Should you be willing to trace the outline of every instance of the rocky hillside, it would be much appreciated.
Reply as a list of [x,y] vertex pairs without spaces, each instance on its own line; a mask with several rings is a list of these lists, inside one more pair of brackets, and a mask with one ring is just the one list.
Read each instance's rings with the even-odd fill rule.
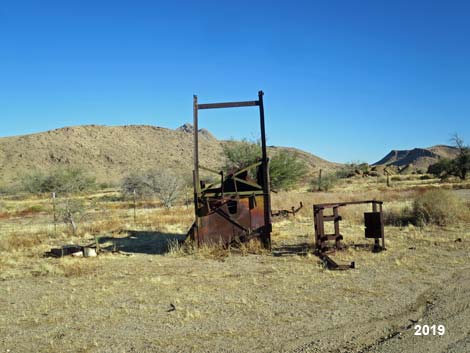
[[400,170],[409,172],[418,170],[425,171],[427,170],[428,166],[436,162],[441,158],[455,158],[458,152],[456,148],[450,146],[440,145],[439,145],[428,148],[416,148],[409,150],[393,150],[379,161],[373,164],[373,166],[392,166],[396,167]]
[[[182,173],[191,179],[193,145],[192,138],[193,127],[188,123],[175,130],[152,126],[135,125],[123,126],[100,126],[94,125],[69,127],[28,135],[0,138],[0,185],[8,185],[14,183],[24,174],[34,170],[46,171],[57,166],[81,166],[97,177],[97,181],[115,183],[120,181],[123,176],[131,172],[153,168],[172,169]],[[200,129],[200,164],[218,170],[224,163],[223,144],[226,142],[217,140],[208,130]],[[319,168],[333,168],[337,165],[305,152],[298,151],[299,155],[304,159],[312,170]],[[270,154],[274,151],[283,147],[270,147]]]

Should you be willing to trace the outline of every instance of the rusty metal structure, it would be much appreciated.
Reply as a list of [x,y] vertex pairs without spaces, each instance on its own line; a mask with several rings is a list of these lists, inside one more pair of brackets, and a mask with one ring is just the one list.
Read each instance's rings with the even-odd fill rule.
[[[198,97],[194,95],[193,106],[194,144],[194,167],[193,174],[195,221],[188,233],[189,237],[198,245],[206,243],[219,243],[225,245],[235,242],[242,242],[257,237],[261,240],[264,247],[271,249],[271,206],[267,150],[266,146],[263,92],[258,91],[258,100],[250,101],[198,104]],[[262,154],[256,163],[247,167],[225,175],[223,171],[216,171],[199,164],[198,123],[199,111],[207,109],[232,108],[237,107],[259,107],[259,113],[261,136],[261,144]],[[207,185],[200,178],[200,169],[220,175],[220,182]],[[251,179],[250,174],[257,176]]]
[[304,203],[300,202],[299,207],[295,208],[293,205],[290,210],[288,209],[276,210],[278,211],[272,211],[271,214],[274,217],[278,217],[283,218],[288,217],[291,215],[293,215],[294,219],[296,214],[297,213],[303,208],[303,204]]
[[[383,202],[376,200],[368,200],[366,201],[359,201],[336,203],[331,203],[317,204],[313,205],[313,210],[315,237],[315,251],[327,268],[340,270],[356,267],[354,262],[348,265],[339,265],[327,255],[330,253],[343,248],[342,241],[344,236],[340,233],[339,222],[343,219],[339,214],[339,208],[350,205],[367,204],[372,204],[372,212],[364,212],[365,238],[374,239],[373,252],[378,252],[385,250],[384,227],[382,208]],[[334,222],[334,233],[330,234],[326,234],[325,229],[325,222]],[[326,209],[332,209],[331,214],[324,215]]]

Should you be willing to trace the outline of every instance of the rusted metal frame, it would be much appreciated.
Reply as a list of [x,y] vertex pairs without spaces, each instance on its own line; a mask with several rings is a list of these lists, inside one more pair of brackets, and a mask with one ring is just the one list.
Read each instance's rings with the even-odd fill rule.
[[263,176],[264,198],[263,197],[264,205],[264,226],[263,233],[261,239],[265,248],[271,249],[271,233],[272,229],[271,220],[271,205],[270,196],[269,173],[269,163],[267,155],[266,137],[265,130],[265,121],[264,112],[263,97],[264,93],[259,90],[258,95],[259,99],[260,117],[261,138],[262,146],[262,160]]
[[199,202],[200,190],[199,167],[198,146],[198,100],[196,94],[193,97],[193,117],[194,139],[194,152],[193,150],[194,156],[194,166],[193,175],[194,193],[195,221],[193,229],[193,234],[195,239],[199,239],[198,232],[198,221],[197,223],[198,215]]
[[[199,168],[213,173],[215,174],[222,175],[222,180],[221,184],[223,184],[223,172],[221,171],[217,171],[210,168],[199,165]],[[201,192],[203,192],[214,187],[218,183],[213,183],[201,189]]]
[[383,201],[371,200],[366,200],[364,201],[356,201],[346,202],[330,203],[316,204],[315,206],[319,208],[327,208],[340,207],[350,205],[363,204],[372,203],[383,204]]
[[[264,247],[270,249],[271,247],[271,240],[270,236],[272,229],[270,212],[271,214],[270,203],[270,193],[268,161],[266,147],[265,125],[264,116],[263,92],[259,90],[258,94],[259,100],[257,101],[234,102],[222,103],[198,104],[197,100],[197,96],[194,96],[193,103],[194,137],[194,169],[193,176],[195,191],[195,209],[196,219],[198,218],[197,214],[198,206],[198,199],[201,195],[199,174],[198,145],[198,109],[204,109],[225,108],[238,107],[259,106],[260,110],[260,120],[262,147],[262,158],[261,163],[263,170],[263,176],[264,225],[261,237]],[[237,198],[242,194],[236,190],[236,191]],[[194,233],[197,237],[197,225],[194,230]],[[234,179],[235,189],[236,189],[236,183]],[[236,173],[240,173],[243,171],[239,171]]]
[[[236,195],[243,196],[249,196],[253,194],[258,195],[264,195],[264,192],[261,190],[257,191],[240,191],[237,193],[228,191],[224,191],[224,195],[227,196],[227,195],[236,196]],[[222,194],[220,193],[222,192],[207,192],[203,195],[206,197],[210,197],[215,198]]]
[[[381,231],[382,249],[385,250],[386,250],[385,246],[384,233],[384,224],[383,215],[381,218]],[[379,205],[379,211],[382,215],[383,213],[383,206],[381,202]]]
[[263,163],[261,161],[253,164],[242,169],[238,170],[235,172],[229,175],[228,177],[231,176],[236,176],[242,173],[259,166]]
[[296,213],[301,209],[303,208],[303,204],[304,203],[300,202],[300,206],[296,209],[293,205],[291,208],[291,210],[279,210],[275,212],[271,211],[271,215],[274,216],[286,216],[290,214],[292,214],[294,217],[295,218]]
[[254,187],[258,189],[262,190],[262,186],[257,184],[257,183],[252,182],[235,177],[232,178],[238,182]]
[[324,237],[325,237],[324,222],[323,209],[319,208],[317,211],[317,222],[319,231],[318,238],[318,248],[321,253],[325,248],[325,244]]
[[341,265],[337,263],[327,255],[323,253],[322,253],[318,255],[323,264],[325,268],[329,269],[330,270],[343,270],[354,269],[355,267],[355,262],[352,262],[348,265]]
[[237,182],[236,182],[235,178],[232,178],[235,192],[236,197],[238,200],[240,196],[238,192]]
[[[374,238],[374,250],[376,250],[377,251],[380,247],[379,243],[379,239],[378,238]],[[372,202],[372,210],[373,212],[377,212],[377,204],[374,202]]]
[[211,109],[224,108],[241,107],[258,106],[260,105],[260,101],[243,101],[241,102],[234,102],[216,103],[202,104],[198,104],[197,108],[200,109]]
[[298,208],[296,210],[293,205],[292,207],[292,212],[295,218],[295,214],[300,211],[303,207],[303,204],[300,200],[300,204]]
[[316,250],[320,249],[319,248],[319,235],[321,231],[319,227],[319,222],[318,215],[319,209],[318,209],[314,206],[313,205],[314,225],[314,229],[315,241],[314,245]]
[[221,172],[222,171],[217,171],[213,169],[200,165],[199,164],[199,168],[216,174],[220,174]]
[[221,196],[223,200],[224,198],[224,175],[223,171],[220,172],[221,180],[221,184],[220,182],[221,188]]
[[341,236],[339,230],[339,220],[338,207],[333,207],[333,213],[334,221],[333,219],[334,224],[335,244],[336,249],[340,249],[341,247]]

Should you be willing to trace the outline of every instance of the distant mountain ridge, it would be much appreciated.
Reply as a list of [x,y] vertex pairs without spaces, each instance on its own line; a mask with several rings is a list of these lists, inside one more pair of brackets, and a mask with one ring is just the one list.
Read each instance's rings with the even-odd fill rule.
[[401,169],[426,171],[429,166],[430,165],[437,162],[440,158],[454,158],[457,156],[458,152],[457,148],[451,146],[441,145],[438,145],[427,148],[416,148],[409,150],[393,150],[380,160],[371,166],[394,166]]
[[[154,168],[169,169],[177,171],[191,179],[193,164],[193,125],[185,124],[175,130],[155,126],[141,125],[111,126],[87,125],[61,128],[40,133],[0,138],[0,185],[10,185],[18,181],[21,176],[35,170],[46,172],[56,166],[77,166],[85,168],[88,172],[96,177],[98,182],[118,183],[126,174]],[[208,130],[200,129],[200,163],[206,167],[219,170],[225,163],[223,148],[225,141],[217,140]],[[301,158],[305,160],[312,174],[318,168],[329,169],[336,168],[339,164],[332,163],[306,152],[285,147],[269,147],[268,154],[284,149],[297,152]]]

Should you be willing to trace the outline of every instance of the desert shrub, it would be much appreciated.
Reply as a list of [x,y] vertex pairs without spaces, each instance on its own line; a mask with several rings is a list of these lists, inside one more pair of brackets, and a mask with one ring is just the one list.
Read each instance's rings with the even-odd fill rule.
[[79,225],[80,225],[87,215],[87,210],[84,201],[80,199],[65,198],[60,200],[57,206],[57,211],[59,219],[65,224],[69,227],[73,235],[77,235]]
[[351,162],[343,165],[340,169],[336,171],[336,176],[339,178],[349,178],[357,175],[361,175],[368,174],[369,172],[369,166],[367,163],[363,162]]
[[60,167],[46,173],[36,170],[29,174],[22,176],[21,181],[22,189],[27,192],[35,194],[48,192],[65,193],[75,193],[93,189],[95,186],[95,179],[87,174],[87,173],[84,169],[77,167]]
[[180,196],[185,186],[184,181],[180,176],[173,172],[168,170],[150,170],[142,174],[134,173],[124,178],[121,187],[124,194],[129,195],[133,194],[134,192],[140,197],[156,196],[163,205],[167,208],[171,208],[175,202]]
[[122,192],[126,195],[130,195],[134,193],[139,197],[143,197],[151,195],[152,191],[150,187],[147,182],[145,173],[138,174],[140,173],[133,172],[122,179],[121,188]]
[[331,189],[338,181],[339,179],[336,173],[330,173],[328,174],[323,174],[321,178],[315,178],[314,177],[311,191],[327,191]]
[[383,211],[383,217],[384,225],[391,226],[405,226],[409,224],[414,224],[412,212],[412,207],[406,206],[402,208],[385,208]]
[[456,194],[451,191],[438,189],[436,190],[429,191],[419,196],[414,200],[411,211],[411,217],[412,223],[421,226],[429,224],[443,226],[452,224],[469,211],[465,206],[460,198]]

